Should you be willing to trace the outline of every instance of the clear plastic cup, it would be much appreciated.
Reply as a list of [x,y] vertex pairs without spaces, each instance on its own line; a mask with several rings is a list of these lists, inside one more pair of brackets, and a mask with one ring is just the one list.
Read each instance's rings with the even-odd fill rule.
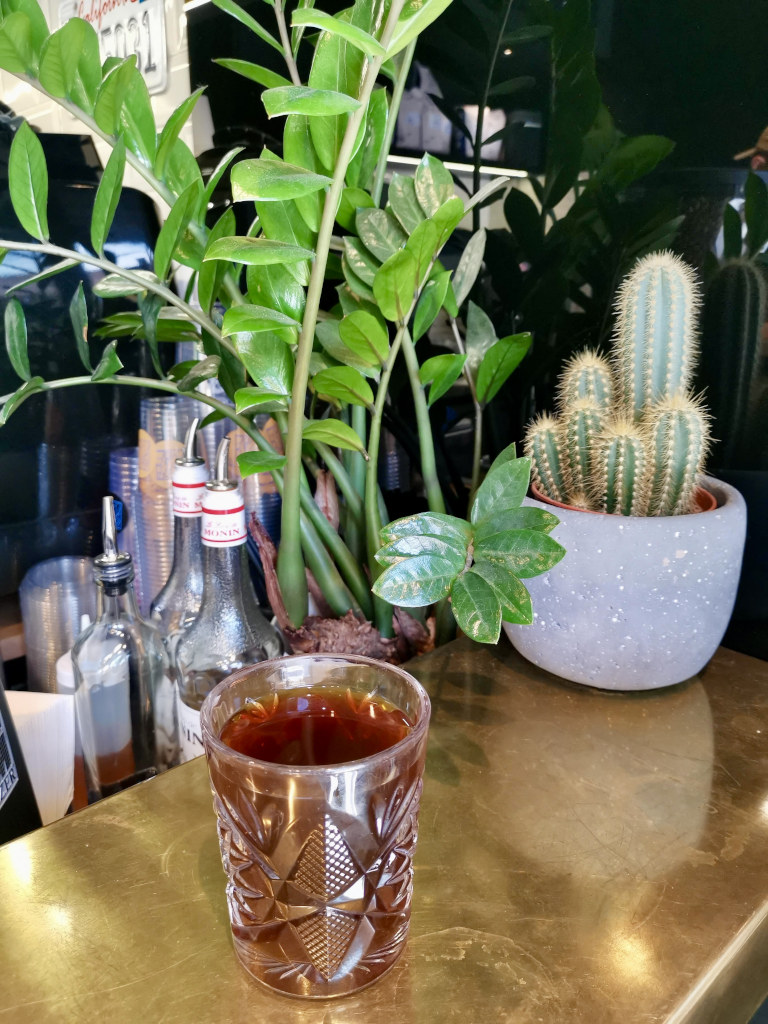
[[[273,660],[242,669],[218,684],[207,697],[201,709],[201,723],[218,823],[221,854],[228,881],[226,890],[236,955],[251,975],[269,988],[292,996],[327,998],[351,993],[377,980],[393,966],[405,944],[409,927],[415,845],[430,708],[429,698],[419,683],[403,669],[358,656],[309,655]],[[410,721],[410,730],[397,743],[361,759],[319,766],[292,766],[260,760],[233,750],[219,738],[226,723],[253,700],[268,709],[277,694],[287,691],[305,691],[309,697],[350,692],[360,715],[366,706],[358,698],[398,708]]]

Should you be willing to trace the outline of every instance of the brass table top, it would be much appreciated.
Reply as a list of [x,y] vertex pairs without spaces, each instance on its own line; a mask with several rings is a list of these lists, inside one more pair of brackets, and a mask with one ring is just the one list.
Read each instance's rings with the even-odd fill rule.
[[461,640],[410,665],[433,696],[433,717],[416,865],[412,928],[406,952],[389,976],[356,996],[315,1004],[265,992],[239,967],[232,950],[205,759],[197,760],[0,848],[0,1024],[247,1024],[620,1024],[745,1023],[768,991],[768,664],[721,649],[702,675],[672,690],[638,695],[608,694],[564,684],[524,662],[505,643],[491,650]]

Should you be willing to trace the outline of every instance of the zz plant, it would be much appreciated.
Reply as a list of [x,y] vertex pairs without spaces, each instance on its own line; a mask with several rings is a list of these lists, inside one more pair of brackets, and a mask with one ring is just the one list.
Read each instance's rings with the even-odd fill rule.
[[699,292],[693,271],[674,254],[662,251],[640,259],[619,288],[612,363],[590,351],[578,354],[567,364],[560,382],[558,416],[541,415],[529,427],[525,449],[533,459],[535,481],[545,497],[582,508],[625,515],[676,515],[695,510],[695,491],[708,446],[708,415],[689,390],[696,356],[696,329]]
[[[442,249],[465,214],[505,182],[496,181],[465,203],[455,195],[451,175],[440,162],[426,155],[412,178],[394,174],[382,205],[387,153],[416,38],[451,0],[359,0],[335,17],[302,2],[289,15],[282,0],[271,3],[274,26],[264,26],[231,0],[213,1],[285,59],[285,76],[249,61],[222,59],[220,63],[260,84],[267,115],[285,118],[282,151],[238,162],[238,149],[229,152],[206,182],[180,134],[200,94],[188,96],[158,134],[145,84],[132,56],[100,62],[96,34],[87,22],[74,18],[51,34],[36,0],[1,0],[0,66],[55,100],[112,148],[94,202],[88,245],[69,251],[51,240],[47,223],[48,176],[40,141],[26,123],[16,133],[9,158],[10,201],[31,242],[0,241],[0,249],[37,251],[52,259],[41,276],[50,276],[81,262],[104,272],[95,290],[103,296],[134,297],[137,308],[107,318],[97,334],[110,339],[96,361],[82,285],[71,300],[72,323],[84,375],[46,381],[29,367],[23,305],[13,296],[5,310],[6,346],[22,385],[3,401],[0,424],[34,393],[90,383],[117,383],[191,395],[212,408],[212,417],[230,416],[254,441],[258,450],[239,457],[241,473],[271,472],[282,495],[282,538],[276,567],[286,631],[297,643],[307,619],[308,570],[338,622],[334,649],[344,649],[346,631],[371,621],[378,656],[395,656],[395,631],[405,631],[401,608],[448,602],[464,632],[480,640],[496,641],[502,621],[531,622],[530,602],[521,580],[551,568],[564,552],[548,534],[557,520],[551,515],[519,507],[527,487],[530,461],[503,452],[473,496],[469,521],[446,515],[435,460],[428,406],[464,372],[481,410],[524,356],[530,336],[498,338],[483,311],[470,309],[457,351],[420,363],[416,345],[443,308],[455,321],[479,270],[483,247],[470,244],[453,278],[439,261]],[[390,379],[397,359],[403,359],[413,395],[428,513],[390,523],[378,486],[378,453]],[[169,209],[156,244],[153,273],[126,270],[107,257],[108,237],[128,164]],[[209,228],[204,220],[210,197],[225,172],[230,172],[233,202],[253,205],[254,219],[246,235],[237,235],[231,207]],[[117,348],[121,337],[140,338],[150,347],[157,378],[124,375]],[[163,370],[158,345],[191,337],[200,341],[206,357]],[[313,479],[326,485],[329,473],[341,497],[339,530],[314,498]],[[253,422],[264,411],[273,414],[283,433],[285,455],[272,448]],[[176,262],[192,269],[197,302],[178,296],[171,285]],[[234,407],[199,390],[201,382],[216,376]],[[300,49],[312,48],[307,84],[298,75]],[[477,445],[474,478],[479,483],[481,447]]]

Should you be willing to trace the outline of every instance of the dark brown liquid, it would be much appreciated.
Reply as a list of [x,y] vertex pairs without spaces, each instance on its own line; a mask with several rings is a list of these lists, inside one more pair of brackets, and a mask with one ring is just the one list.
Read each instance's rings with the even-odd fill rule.
[[272,763],[293,766],[311,766],[337,764],[362,759],[384,750],[402,740],[412,728],[412,724],[404,713],[389,703],[347,690],[332,690],[310,691],[299,689],[279,693],[262,701],[254,701],[233,716],[222,729],[221,740],[231,748],[247,756]]

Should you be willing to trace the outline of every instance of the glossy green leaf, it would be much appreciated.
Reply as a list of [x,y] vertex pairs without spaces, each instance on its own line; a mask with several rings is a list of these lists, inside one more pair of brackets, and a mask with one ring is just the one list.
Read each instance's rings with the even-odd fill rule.
[[302,114],[306,116],[332,116],[350,112],[360,107],[360,101],[341,92],[289,85],[266,90],[262,94],[262,100],[268,117],[272,117],[291,114]]
[[252,475],[265,472],[272,472],[282,469],[285,464],[285,456],[276,453],[256,451],[248,451],[237,455],[237,462],[241,477],[245,478]]
[[156,125],[146,82],[142,74],[134,67],[131,71],[130,80],[120,112],[120,123],[127,147],[131,151],[149,168],[153,167],[156,155],[157,143]]
[[358,210],[355,221],[357,233],[364,246],[378,259],[383,262],[406,244],[407,237],[395,218],[386,211],[378,208]]
[[[146,289],[142,285],[127,280],[118,273],[106,275],[93,285],[93,291],[102,298],[115,298],[135,295]],[[158,279],[154,273],[141,270],[133,270],[131,274],[144,278],[148,282],[158,283]]]
[[210,246],[203,257],[205,261],[219,259],[229,260],[236,263],[258,266],[293,263],[314,258],[314,252],[282,242],[261,238],[255,238],[244,236],[235,236],[218,239]]
[[214,6],[230,15],[278,52],[283,55],[283,49],[279,41],[265,29],[247,12],[232,0],[213,0]]
[[509,190],[504,200],[504,214],[511,233],[523,257],[527,260],[534,260],[540,256],[544,239],[544,228],[540,210],[532,198],[520,189],[514,187]]
[[409,234],[415,230],[425,219],[425,215],[416,197],[414,181],[412,177],[394,174],[390,183],[388,195],[389,207],[405,231]]
[[93,209],[90,232],[92,246],[95,252],[103,256],[105,242],[112,225],[122,189],[125,166],[125,145],[123,139],[119,138],[110,155],[98,186]]
[[378,319],[366,311],[357,311],[343,318],[339,325],[339,332],[342,342],[361,359],[373,365],[384,365],[389,355],[390,348],[388,332]]
[[443,271],[425,286],[417,304],[414,315],[412,333],[414,342],[418,341],[433,324],[445,300],[450,282],[451,275],[450,271]]
[[23,308],[17,299],[13,298],[6,305],[4,316],[5,338],[6,349],[12,366],[18,377],[25,381],[29,381],[31,377],[28,352],[27,327]]
[[369,357],[360,357],[344,344],[340,335],[340,321],[332,320],[328,320],[317,323],[315,337],[327,354],[336,361],[359,370],[363,375],[376,380],[380,375],[380,364]]
[[137,300],[141,317],[143,336],[146,341],[155,371],[159,378],[165,375],[159,356],[158,341],[158,328],[159,318],[163,308],[163,302],[162,298],[153,293],[138,293]]
[[106,346],[102,354],[100,361],[91,376],[92,382],[98,382],[112,377],[117,374],[119,370],[124,367],[116,352],[117,340],[112,340]]
[[473,380],[476,381],[479,368],[486,353],[498,340],[493,325],[485,312],[470,299],[467,316],[465,344],[467,355],[467,370]]
[[302,322],[305,305],[305,291],[281,262],[268,265],[256,266],[248,266],[246,271],[247,291],[248,300],[254,304],[276,309],[297,321]]
[[200,223],[204,223],[205,218],[208,208],[202,201],[204,186],[203,178],[199,167],[189,147],[182,138],[177,138],[174,142],[170,153],[164,175],[165,181],[173,194],[178,197],[186,188],[194,182],[198,184],[201,198],[194,218]]
[[375,555],[376,561],[381,565],[386,566],[394,564],[406,557],[413,557],[422,554],[434,554],[445,558],[452,563],[456,573],[462,571],[466,563],[467,555],[467,546],[463,544],[457,544],[453,539],[429,535],[412,535],[399,538],[378,550]]
[[[343,93],[351,97],[358,97],[365,55],[337,34],[322,32],[317,41],[308,81],[309,87]],[[309,127],[314,148],[323,167],[329,171],[334,170],[350,114],[345,113],[335,116],[311,118]],[[351,10],[342,13],[338,17],[353,24],[357,23],[359,7],[355,5]],[[365,24],[358,26],[365,29]]]
[[[29,277],[18,281],[14,284],[6,289],[5,294],[8,297],[24,289],[30,285],[38,283],[46,280],[78,265],[80,261],[73,259],[65,259],[48,266],[40,272]],[[0,263],[3,257],[0,254]],[[0,253],[4,253],[1,249]]]
[[349,186],[367,188],[371,187],[385,141],[388,117],[388,103],[386,89],[378,88],[372,92],[366,112],[362,140],[348,166],[346,180]]
[[420,206],[427,217],[432,217],[442,205],[454,196],[455,187],[451,174],[441,161],[426,153],[416,169],[414,179],[415,195]]
[[472,527],[464,520],[444,513],[424,512],[399,519],[389,523],[380,530],[381,545],[389,544],[399,538],[411,536],[436,536],[453,540],[457,545],[466,549],[472,538]]
[[537,83],[535,77],[523,75],[503,80],[499,82],[490,89],[489,94],[489,98],[504,96],[509,96],[515,93],[530,89]]
[[304,8],[293,11],[292,26],[312,26],[333,34],[338,35],[369,56],[383,56],[385,51],[381,44],[372,36],[350,23],[317,10],[309,8]]
[[29,20],[30,40],[35,61],[33,71],[37,66],[37,60],[41,53],[44,44],[49,35],[48,23],[40,5],[36,0],[2,0],[2,13],[7,17],[15,13],[23,14]]
[[236,412],[240,413],[255,410],[261,413],[268,413],[284,411],[288,410],[288,397],[283,393],[252,387],[240,388],[235,393]]
[[[283,158],[288,163],[305,168],[317,174],[323,169],[313,146],[309,124],[310,119],[303,115],[296,114],[287,116],[283,132]],[[305,196],[299,197],[295,200],[297,209],[310,230],[316,233],[320,226],[324,196],[320,190]]]
[[274,332],[253,334],[244,332],[232,336],[238,354],[249,375],[256,385],[266,390],[286,396],[290,395],[293,383],[294,367],[294,357],[290,348]]
[[93,373],[88,344],[88,314],[82,281],[80,281],[70,303],[69,310],[70,319],[74,333],[77,351],[81,361],[88,372]]
[[497,643],[500,634],[502,617],[501,605],[497,593],[483,577],[469,570],[456,580],[451,589],[451,607],[458,626],[473,641],[485,643]]
[[302,435],[305,440],[324,443],[330,446],[359,452],[368,458],[363,442],[353,428],[340,420],[332,419],[326,419],[308,422],[303,429]]
[[229,150],[216,166],[205,184],[205,189],[198,212],[198,217],[202,219],[204,217],[213,196],[214,191],[234,159],[244,150],[244,147],[235,147]]
[[514,530],[539,530],[545,533],[550,533],[559,522],[557,516],[544,509],[532,506],[521,506],[516,508],[508,508],[492,512],[476,525],[474,532],[475,545],[482,544],[498,533],[504,533]]
[[525,625],[533,623],[533,613],[530,595],[522,581],[506,568],[491,562],[481,560],[475,562],[469,572],[483,579],[493,590],[500,604],[502,621]]
[[476,280],[483,263],[486,241],[486,229],[481,228],[471,236],[461,255],[453,280],[453,289],[457,304],[460,307],[468,297]]
[[373,292],[382,314],[389,320],[397,322],[405,322],[409,315],[417,283],[417,260],[409,250],[399,250],[389,257],[376,274],[373,287]]
[[[299,212],[297,200],[275,201],[264,201],[260,200],[255,203],[263,237],[291,244],[303,248],[308,251],[313,251],[316,243],[316,233],[311,230]],[[295,278],[300,285],[305,286],[309,283],[310,266],[307,261],[295,264],[288,264],[286,268],[289,274]]]
[[513,442],[506,446],[494,459],[488,472],[491,473],[507,462],[517,459],[517,445]]
[[402,607],[422,607],[433,603],[448,595],[452,584],[457,574],[452,561],[438,555],[427,554],[401,560],[386,568],[375,582],[372,588],[374,594],[394,605]]
[[416,279],[418,286],[421,286],[429,272],[432,261],[435,257],[438,245],[438,229],[432,221],[426,220],[416,228],[406,242],[406,248],[414,256],[416,263]]
[[423,386],[430,385],[428,403],[430,407],[441,397],[446,394],[461,374],[466,360],[466,355],[457,353],[446,353],[427,359],[419,369],[419,379]]
[[213,62],[246,78],[257,83],[267,89],[291,85],[290,80],[268,68],[245,60],[234,58],[221,58],[213,60]]
[[11,144],[8,165],[8,184],[11,202],[15,213],[21,225],[28,234],[41,241],[47,241],[49,236],[47,216],[48,188],[48,175],[46,163],[41,143],[27,123],[23,122],[15,133]]
[[463,218],[466,212],[463,201],[458,197],[454,196],[444,202],[431,217],[431,221],[438,228],[438,241],[437,248],[441,250]]
[[103,81],[99,88],[94,108],[94,118],[97,124],[106,134],[114,136],[118,134],[121,123],[121,112],[131,84],[136,61],[135,55],[131,55],[115,65]]
[[157,276],[161,281],[165,279],[169,271],[173,257],[182,238],[196,212],[199,198],[199,188],[194,182],[182,194],[175,202],[160,230],[155,247],[154,264],[154,269]]
[[24,382],[19,389],[7,398],[0,409],[0,426],[4,425],[10,417],[28,397],[45,389],[45,383],[42,377],[36,376]]
[[208,356],[203,359],[195,362],[195,365],[179,380],[178,385],[179,391],[184,392],[192,391],[203,381],[217,377],[221,364],[221,359],[217,356]]
[[221,330],[224,337],[230,336],[236,333],[243,332],[257,333],[274,330],[280,327],[286,327],[299,328],[302,324],[291,317],[271,308],[249,304],[240,304],[230,308],[224,315]]
[[373,409],[374,397],[371,388],[360,371],[350,366],[340,366],[324,370],[317,374],[312,380],[312,387],[317,394],[326,397],[330,397],[351,404]]
[[362,301],[367,301],[376,306],[376,300],[372,288],[363,282],[351,269],[345,255],[342,259],[342,269],[345,281],[352,293]]
[[471,508],[470,519],[473,524],[479,524],[490,515],[509,509],[515,509],[520,506],[527,492],[530,479],[530,458],[520,458],[505,462],[492,472],[488,473],[478,489]]
[[72,17],[47,39],[41,50],[38,78],[43,88],[53,96],[70,100],[87,113],[92,113],[102,77],[97,33],[90,23],[80,18]]
[[363,189],[355,187],[348,187],[343,190],[336,218],[337,222],[348,231],[355,231],[356,219],[358,210],[365,208],[373,208],[375,205],[370,195]]
[[31,38],[31,26],[28,17],[20,12],[12,12],[0,24],[0,68],[13,74],[23,74],[35,71],[36,61],[34,57]]
[[[222,285],[224,277],[228,269],[226,263],[222,261],[201,262],[197,280],[198,303],[205,312],[209,311]],[[210,231],[207,242],[207,248],[218,238],[232,235],[236,230],[236,217],[233,209],[229,206],[218,219]]]
[[527,353],[531,345],[532,337],[528,332],[502,338],[491,347],[483,358],[478,369],[476,386],[478,401],[483,405],[491,401]]
[[276,159],[259,158],[242,161],[233,168],[231,175],[233,200],[236,202],[246,200],[287,200],[311,194],[327,187],[332,182],[330,178],[284,162]]
[[420,0],[406,5],[398,21],[387,51],[387,57],[391,58],[397,54],[426,29],[450,4],[451,0]]
[[520,578],[530,578],[549,570],[561,560],[566,550],[549,535],[537,530],[520,530],[495,535],[475,549],[475,558],[503,566]]
[[343,236],[345,258],[350,268],[358,278],[368,285],[372,286],[377,272],[381,265],[380,261],[371,255],[355,236]]
[[161,180],[164,176],[166,167],[175,143],[179,136],[182,129],[192,114],[199,99],[206,87],[200,87],[182,101],[169,117],[159,137],[154,167],[154,173]]

